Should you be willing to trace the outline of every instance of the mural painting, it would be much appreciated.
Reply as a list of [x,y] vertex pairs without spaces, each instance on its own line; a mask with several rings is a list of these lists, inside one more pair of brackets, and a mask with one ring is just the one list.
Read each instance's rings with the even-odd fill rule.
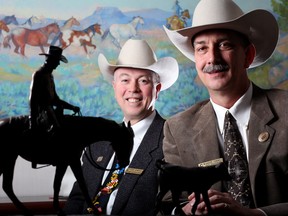
[[[163,25],[171,29],[177,29],[191,26],[194,8],[198,1],[184,0],[166,0],[139,2],[129,0],[121,1],[87,1],[85,7],[77,11],[79,2],[67,1],[62,1],[60,6],[55,0],[40,4],[35,0],[30,0],[23,5],[17,0],[6,1],[1,0],[0,21],[0,114],[1,118],[29,113],[28,97],[31,75],[43,63],[43,56],[37,55],[46,51],[50,44],[64,48],[63,54],[68,58],[69,63],[61,66],[54,74],[58,94],[63,98],[71,103],[81,107],[82,114],[86,116],[100,116],[118,121],[122,121],[122,114],[115,101],[111,85],[103,80],[99,70],[97,60],[98,54],[102,53],[112,59],[117,59],[122,44],[129,38],[141,38],[147,40],[155,51],[158,57],[171,56],[178,60],[180,68],[180,75],[175,85],[163,92],[155,106],[163,117],[168,117],[188,108],[192,104],[208,97],[208,93],[198,79],[193,62],[188,60],[171,44],[163,29]],[[277,8],[287,8],[285,1],[267,0],[257,0],[248,3],[238,0],[237,3],[246,11],[257,8],[267,9],[273,13],[279,22],[280,27],[279,44],[273,56],[267,63],[260,67],[249,71],[250,78],[260,86],[266,88],[274,87],[288,89],[287,79],[288,58],[287,13],[282,12]],[[64,2],[69,3],[71,10],[63,7]],[[33,4],[33,10],[29,7],[29,3]]]

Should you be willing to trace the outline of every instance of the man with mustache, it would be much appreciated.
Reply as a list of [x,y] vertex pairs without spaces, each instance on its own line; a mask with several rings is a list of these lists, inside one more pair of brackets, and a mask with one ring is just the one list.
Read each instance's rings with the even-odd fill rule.
[[[164,131],[163,149],[165,160],[170,163],[189,167],[193,167],[214,162],[221,159],[227,163],[229,172],[234,182],[244,174],[244,179],[232,189],[229,182],[219,182],[211,187],[208,193],[212,209],[216,214],[227,215],[272,216],[287,215],[288,211],[288,132],[288,91],[276,89],[264,90],[251,81],[247,74],[247,69],[263,65],[273,53],[277,44],[279,33],[277,22],[272,14],[265,10],[257,9],[245,14],[232,0],[201,0],[195,8],[192,27],[173,31],[164,28],[170,40],[186,57],[195,62],[196,69],[199,77],[209,92],[210,98],[194,105],[190,108],[170,118],[165,122]],[[231,143],[236,147],[242,146],[242,157],[238,153],[234,155],[237,160],[232,163],[233,158],[229,158],[226,138],[237,130],[230,131],[224,122],[226,112],[234,127],[238,126],[241,137]],[[187,215],[191,215],[191,209],[196,198],[193,193],[186,197],[187,201],[179,211]],[[202,200],[197,207],[196,215],[208,215],[206,204]],[[240,190],[235,193],[235,188]]]

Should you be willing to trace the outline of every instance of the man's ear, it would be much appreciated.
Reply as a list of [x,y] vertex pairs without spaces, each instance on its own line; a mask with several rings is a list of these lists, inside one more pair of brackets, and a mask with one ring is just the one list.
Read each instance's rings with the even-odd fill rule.
[[246,49],[246,55],[245,66],[244,64],[245,68],[249,68],[252,63],[254,59],[256,54],[256,50],[253,44],[250,44]]

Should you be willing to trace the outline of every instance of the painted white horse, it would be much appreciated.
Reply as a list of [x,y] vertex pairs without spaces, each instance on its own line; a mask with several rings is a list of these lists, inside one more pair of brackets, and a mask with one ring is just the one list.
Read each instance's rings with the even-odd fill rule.
[[41,23],[42,25],[42,20],[35,16],[32,16],[26,20],[22,25],[21,23],[21,27],[30,28],[30,29],[40,27]]
[[139,24],[143,25],[144,23],[144,19],[140,16],[135,16],[137,17],[133,17],[132,21],[126,24],[113,24],[106,30],[102,36],[102,40],[103,40],[107,37],[108,33],[112,38],[112,41],[114,45],[120,49],[121,49],[121,39],[128,39],[137,37],[137,28]]

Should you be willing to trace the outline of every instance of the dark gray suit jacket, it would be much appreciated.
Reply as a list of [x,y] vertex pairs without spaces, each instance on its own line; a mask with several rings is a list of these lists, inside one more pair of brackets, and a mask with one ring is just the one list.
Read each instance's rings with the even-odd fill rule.
[[[120,182],[118,192],[112,210],[112,215],[153,215],[153,210],[155,206],[157,191],[158,193],[157,174],[158,170],[155,164],[157,160],[163,158],[162,144],[163,138],[163,131],[164,119],[157,113],[152,123],[144,137],[134,157],[129,166],[131,168],[143,169],[142,175],[126,173]],[[89,163],[85,154],[83,157],[83,165],[82,167],[84,176],[88,189],[91,198],[95,196],[101,184],[102,178],[104,171],[97,169]],[[77,183],[75,182],[64,209],[67,214],[87,214],[86,210],[87,206]],[[106,167],[113,153],[112,149],[108,142],[97,142],[91,146],[94,161],[103,156],[102,162],[96,162],[103,167]]]
[[[249,145],[249,173],[254,201],[255,205],[265,211],[270,216],[288,215],[288,92],[281,90],[264,90],[259,88],[253,84],[253,93],[250,118],[249,123],[249,135],[248,139]],[[168,162],[184,166],[192,167],[196,166],[200,163],[222,157],[217,136],[217,119],[210,101],[207,100],[196,104],[187,110],[177,114],[166,121],[164,127],[164,133],[163,148],[165,160]],[[268,132],[269,138],[264,141],[259,140],[259,135]],[[221,191],[221,184],[217,183],[212,187]]]

